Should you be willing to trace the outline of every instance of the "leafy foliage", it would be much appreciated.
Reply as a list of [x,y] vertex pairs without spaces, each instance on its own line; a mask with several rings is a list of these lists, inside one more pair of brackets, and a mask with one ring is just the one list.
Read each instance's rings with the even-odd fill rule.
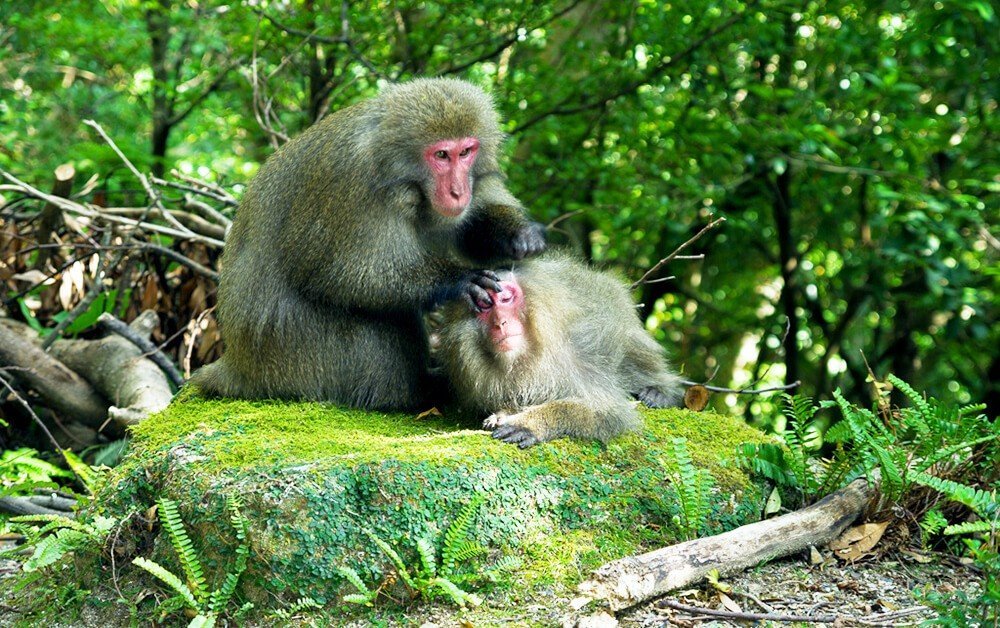
[[[484,493],[477,493],[462,509],[445,531],[440,542],[440,563],[437,558],[439,553],[433,541],[427,538],[419,538],[416,543],[417,564],[410,568],[394,548],[370,530],[365,531],[369,538],[391,561],[399,578],[409,589],[414,596],[429,599],[443,597],[460,606],[478,606],[482,601],[476,594],[468,592],[459,586],[487,579],[494,579],[498,573],[515,567],[518,563],[510,557],[498,561],[489,568],[478,573],[461,570],[462,565],[474,559],[488,554],[487,548],[471,539],[472,523],[476,513],[485,501]],[[344,602],[372,606],[381,591],[368,588],[354,568],[342,566],[337,571],[359,592],[344,596]]]
[[[201,562],[181,518],[176,502],[165,497],[158,501],[158,512],[161,523],[177,555],[182,568],[183,580],[158,563],[143,557],[136,557],[132,562],[164,583],[175,595],[161,605],[161,614],[166,615],[182,608],[190,609],[196,614],[189,624],[190,628],[214,626],[219,616],[225,612],[236,590],[240,577],[246,568],[249,556],[248,521],[241,513],[239,501],[234,497],[228,497],[226,503],[237,542],[234,565],[225,575],[220,586],[213,591],[208,590]],[[248,609],[253,605],[248,603],[242,609]]]
[[685,438],[674,438],[672,442],[672,448],[663,462],[677,502],[678,511],[672,520],[685,540],[696,538],[705,525],[711,508],[712,491],[715,484],[714,476],[707,471],[694,466]]
[[114,519],[98,515],[88,522],[83,522],[60,515],[29,515],[10,518],[11,522],[17,524],[43,524],[39,527],[19,528],[26,532],[27,538],[23,546],[15,550],[34,548],[32,554],[22,565],[22,569],[27,572],[35,571],[57,563],[67,555],[82,550],[95,553],[100,551],[116,522]]

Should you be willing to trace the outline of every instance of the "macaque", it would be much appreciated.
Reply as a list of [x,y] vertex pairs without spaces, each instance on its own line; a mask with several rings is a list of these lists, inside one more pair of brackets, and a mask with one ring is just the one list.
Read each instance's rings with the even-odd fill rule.
[[443,306],[438,329],[432,337],[435,355],[460,404],[487,417],[483,425],[494,437],[523,448],[562,437],[594,439],[604,442],[622,433],[640,428],[641,422],[633,397],[650,407],[679,406],[683,393],[679,377],[669,369],[662,347],[644,330],[628,291],[621,281],[562,254],[551,253],[518,265],[514,271],[498,273],[500,291],[489,288],[491,303],[481,302],[475,310],[458,301]]
[[379,96],[333,113],[282,147],[263,165],[243,197],[225,247],[219,291],[219,316],[225,347],[223,358],[199,371],[192,381],[205,393],[229,397],[321,400],[358,408],[413,409],[428,403],[428,351],[422,317],[425,309],[461,294],[470,303],[489,304],[498,287],[495,274],[479,268],[535,255],[545,248],[544,227],[527,220],[520,202],[506,189],[497,154],[503,137],[491,99],[480,88],[455,79],[420,79],[386,88]]

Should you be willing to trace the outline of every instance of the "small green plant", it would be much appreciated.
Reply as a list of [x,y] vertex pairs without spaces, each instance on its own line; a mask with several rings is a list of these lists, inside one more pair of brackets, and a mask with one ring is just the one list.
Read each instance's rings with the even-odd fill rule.
[[785,394],[786,427],[779,435],[784,442],[784,446],[771,443],[759,444],[744,444],[738,449],[736,459],[737,464],[774,482],[776,486],[791,492],[794,498],[790,500],[794,505],[810,503],[838,488],[863,472],[862,455],[855,450],[838,444],[832,456],[826,459],[820,456],[821,441],[814,435],[812,423],[819,408],[809,396]]
[[[134,558],[133,563],[165,583],[175,595],[161,604],[160,611],[164,617],[185,607],[196,613],[188,628],[205,628],[214,626],[219,616],[224,612],[235,592],[240,577],[247,566],[249,555],[248,532],[248,522],[240,510],[240,502],[231,496],[226,503],[238,543],[235,553],[235,563],[218,588],[209,592],[201,562],[180,516],[176,502],[163,497],[158,503],[158,512],[160,520],[180,561],[184,580],[154,561],[141,557]],[[239,610],[244,612],[253,606],[249,603]]]
[[307,610],[320,610],[323,606],[311,597],[301,597],[290,606],[286,608],[273,611],[272,615],[276,618],[287,621],[292,619],[297,614]]
[[663,463],[666,470],[666,476],[670,481],[676,497],[678,513],[672,519],[685,540],[696,538],[705,525],[710,509],[712,488],[714,487],[714,479],[709,471],[695,468],[685,438],[675,438],[672,442],[672,448],[668,457]]
[[31,556],[23,563],[22,568],[25,572],[32,572],[56,563],[68,554],[79,550],[100,551],[116,522],[116,520],[101,516],[96,516],[89,522],[78,521],[61,515],[29,515],[10,518],[13,524],[43,524],[39,527],[29,526],[19,529],[23,530],[27,539],[24,545],[15,549],[19,551],[30,547],[34,548]]
[[[482,579],[495,580],[498,574],[515,566],[518,561],[513,558],[502,559],[486,570],[476,573],[461,569],[465,563],[489,553],[487,548],[469,538],[474,516],[485,500],[485,495],[477,494],[460,512],[444,533],[440,546],[440,562],[434,541],[424,538],[418,540],[416,546],[418,561],[415,567],[408,567],[397,551],[372,531],[365,531],[370,539],[391,561],[399,578],[407,587],[413,596],[428,599],[443,597],[462,607],[479,605],[482,601],[478,596],[463,589],[462,586]],[[354,568],[340,567],[338,572],[357,589],[357,593],[348,595],[343,598],[345,602],[372,606],[381,590],[368,588]]]

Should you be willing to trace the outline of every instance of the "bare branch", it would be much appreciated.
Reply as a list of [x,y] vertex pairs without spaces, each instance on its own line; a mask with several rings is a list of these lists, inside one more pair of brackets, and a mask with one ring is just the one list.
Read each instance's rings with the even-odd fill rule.
[[701,238],[704,234],[713,229],[726,220],[725,217],[719,217],[705,226],[691,238],[676,248],[673,253],[662,259],[651,268],[638,280],[629,287],[633,289],[647,282],[648,278],[665,265],[677,258],[680,252]]

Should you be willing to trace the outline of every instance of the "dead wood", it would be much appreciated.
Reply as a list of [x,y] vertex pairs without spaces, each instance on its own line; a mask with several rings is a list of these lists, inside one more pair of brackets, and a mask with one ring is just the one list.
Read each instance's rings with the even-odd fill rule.
[[0,512],[21,516],[26,515],[58,515],[70,518],[75,518],[75,513],[71,511],[54,508],[50,508],[34,502],[32,497],[14,497],[8,496],[6,497],[0,497]]
[[877,492],[877,476],[871,484],[863,477],[812,505],[792,513],[740,527],[726,533],[685,542],[640,555],[627,557],[607,563],[594,571],[590,579],[579,585],[580,592],[589,598],[607,601],[612,610],[624,609],[679,588],[690,586],[716,570],[723,576],[735,573],[756,565],[805,550],[810,546],[821,546],[834,539],[863,512]]
[[[49,244],[62,223],[62,212],[59,207],[49,202],[45,204],[39,215],[39,223],[37,237],[37,242],[40,248],[34,265],[34,269],[44,269],[53,251],[44,245]],[[62,198],[68,198],[72,190],[73,181],[76,173],[74,167],[70,164],[64,164],[57,167],[54,172],[54,182],[51,195]]]
[[[112,404],[107,412],[108,416],[124,426],[137,423],[152,413],[162,410],[169,404],[173,394],[165,375],[135,344],[118,335],[110,335],[98,340],[60,340],[52,346],[51,352],[68,367],[81,374],[108,398]],[[159,325],[157,313],[147,309],[128,326],[140,338],[148,340],[150,333]]]
[[42,350],[29,337],[38,335],[24,324],[6,319],[0,319],[0,366],[9,367],[9,375],[20,384],[37,392],[47,405],[66,417],[73,418],[91,427],[100,427],[107,417],[107,403],[90,383],[58,359]]

